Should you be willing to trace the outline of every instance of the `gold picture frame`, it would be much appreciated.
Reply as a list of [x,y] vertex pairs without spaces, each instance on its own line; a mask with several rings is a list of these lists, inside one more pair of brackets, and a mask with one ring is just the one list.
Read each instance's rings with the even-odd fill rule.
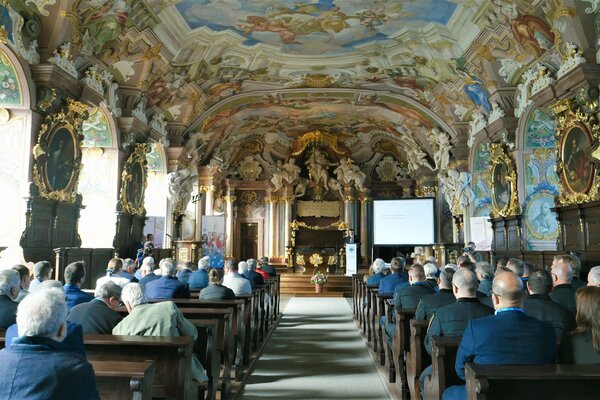
[[491,215],[493,218],[514,216],[520,214],[520,206],[518,201],[517,180],[516,169],[514,163],[502,145],[498,143],[492,143],[490,149],[490,160],[488,170],[489,175],[488,182],[492,192],[492,206]]
[[76,202],[78,196],[76,190],[80,172],[82,167],[81,161],[82,157],[81,145],[83,138],[82,123],[88,116],[87,106],[80,102],[68,99],[66,110],[56,114],[49,115],[41,126],[37,141],[33,149],[33,181],[36,186],[40,196],[45,199],[71,203]]
[[595,121],[593,116],[582,112],[570,99],[565,99],[556,103],[551,107],[556,116],[556,128],[555,132],[556,144],[555,149],[559,191],[558,204],[565,205],[580,204],[600,199],[599,190],[599,181],[597,177],[598,159],[598,143],[600,139],[600,127]]
[[138,144],[133,152],[128,158],[123,168],[121,183],[120,198],[121,209],[128,214],[144,216],[146,212],[144,205],[144,196],[147,184],[147,164],[146,155],[148,151],[148,144]]

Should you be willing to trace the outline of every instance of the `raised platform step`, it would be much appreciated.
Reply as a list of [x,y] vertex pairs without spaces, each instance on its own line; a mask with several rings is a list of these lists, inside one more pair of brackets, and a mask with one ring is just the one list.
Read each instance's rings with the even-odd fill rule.
[[340,275],[328,275],[328,282],[324,285],[322,293],[316,293],[314,284],[310,283],[311,273],[289,273],[281,274],[281,294],[303,297],[351,297],[352,293],[352,278]]

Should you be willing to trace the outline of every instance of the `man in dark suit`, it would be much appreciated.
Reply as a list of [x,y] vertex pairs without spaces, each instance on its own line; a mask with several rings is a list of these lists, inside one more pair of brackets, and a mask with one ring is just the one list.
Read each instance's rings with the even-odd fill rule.
[[148,283],[160,278],[160,276],[154,273],[154,269],[155,265],[153,257],[146,257],[143,261],[140,268],[141,274],[141,278],[138,283],[145,288]]
[[569,310],[574,316],[576,313],[575,290],[571,283],[573,275],[573,258],[569,255],[561,255],[554,258],[551,270],[553,281],[553,289],[549,297],[555,302]]
[[11,269],[9,270],[4,270],[0,271],[0,330],[6,330],[8,327],[16,322],[16,314],[18,303],[15,301],[20,291],[20,284],[19,273],[16,271]]
[[70,312],[67,320],[81,325],[84,334],[112,334],[112,329],[122,320],[122,316],[115,310],[119,307],[122,288],[112,281],[107,281],[95,289],[95,297],[92,301],[75,306]]
[[571,284],[576,292],[579,288],[586,286],[586,282],[581,279],[580,280],[581,268],[581,262],[578,256],[572,253],[571,252],[570,256],[573,261],[573,277],[571,283]]
[[208,274],[209,281],[209,285],[200,291],[200,295],[199,296],[200,300],[235,300],[236,297],[234,292],[229,288],[222,285],[223,277],[223,270],[219,269],[212,269]]
[[209,280],[208,275],[208,271],[210,259],[209,256],[206,256],[201,258],[198,262],[198,269],[192,272],[189,278],[188,283],[191,289],[202,289],[208,286]]
[[417,264],[412,266],[409,271],[409,286],[399,287],[395,288],[393,300],[395,307],[397,310],[405,308],[416,308],[419,302],[423,296],[434,293],[433,289],[429,285],[425,283],[426,278],[423,267]]
[[[556,338],[554,330],[550,324],[536,319],[525,314],[522,308],[524,296],[523,283],[519,276],[511,272],[501,272],[494,278],[492,292],[492,299],[496,311],[495,315],[480,318],[469,321],[463,335],[457,354],[455,365],[456,372],[461,379],[465,379],[465,363],[472,362],[479,364],[508,365],[521,365],[550,364],[555,362],[556,354]],[[465,385],[448,387],[443,394],[443,400],[466,399],[466,390]]]
[[146,284],[146,295],[148,299],[161,299],[184,298],[190,298],[189,286],[186,284],[178,281],[176,277],[177,270],[175,261],[169,258],[161,260],[160,265],[162,274],[160,278]]
[[[454,274],[452,281],[453,294],[457,302],[438,308],[435,312],[430,322],[425,340],[426,351],[431,354],[430,336],[458,336],[462,335],[468,322],[473,319],[491,315],[493,314],[493,309],[480,303],[476,297],[476,293],[478,286],[478,282],[476,274],[466,269],[461,269]],[[421,375],[420,380],[421,389],[423,390],[426,376],[431,374],[431,365],[425,369]]]
[[66,283],[64,289],[67,300],[67,305],[70,311],[75,306],[92,300],[93,296],[81,290],[80,286],[85,281],[85,265],[83,261],[77,261],[68,265],[65,269],[64,276]]
[[241,274],[243,276],[250,281],[253,289],[258,285],[264,285],[265,281],[262,275],[256,272],[257,261],[254,259],[247,259],[247,270]]
[[416,310],[415,319],[422,320],[430,319],[436,309],[449,304],[454,303],[456,299],[453,293],[452,286],[452,279],[455,272],[453,268],[445,268],[441,270],[440,275],[437,279],[439,287],[439,291],[436,293],[426,295],[421,298]]
[[530,295],[525,299],[523,308],[526,314],[539,320],[548,322],[554,327],[557,338],[561,338],[575,327],[574,315],[560,305],[552,301],[549,295],[552,289],[552,275],[546,270],[536,270],[531,274],[526,286]]
[[404,270],[406,264],[406,260],[402,257],[394,257],[390,263],[390,268],[391,274],[381,279],[378,290],[379,293],[384,294],[393,294],[397,286],[401,285],[408,286],[408,274],[405,273]]
[[347,234],[344,239],[344,242],[347,244],[360,244],[359,236],[354,234],[354,232],[352,228],[350,228],[349,230],[348,228]]
[[492,281],[494,276],[494,272],[493,268],[490,263],[486,262],[478,262],[476,265],[476,271],[477,277],[480,283],[479,284],[477,291],[487,297],[491,297]]

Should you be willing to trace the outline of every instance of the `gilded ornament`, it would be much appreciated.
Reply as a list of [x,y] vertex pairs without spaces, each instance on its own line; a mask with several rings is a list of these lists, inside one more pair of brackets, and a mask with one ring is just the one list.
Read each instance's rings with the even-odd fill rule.
[[296,260],[295,264],[300,266],[304,266],[305,264],[304,255],[302,254],[296,254]]
[[147,167],[146,154],[148,151],[148,145],[145,143],[138,145],[129,157],[124,165],[121,182],[120,201],[122,210],[126,213],[134,215],[145,215],[144,200],[144,195],[147,184]]
[[317,267],[321,264],[322,264],[324,260],[323,260],[322,256],[318,253],[314,253],[310,256],[309,260],[310,264],[311,264],[315,267]]
[[326,230],[331,228],[335,228],[339,230],[348,230],[348,224],[341,220],[333,223],[329,225],[323,227],[319,226],[312,226],[300,221],[295,220],[290,223],[290,228],[295,231],[301,228],[315,230]]
[[488,183],[492,190],[492,206],[491,215],[493,218],[519,215],[521,210],[518,200],[516,169],[512,160],[501,143],[492,143],[490,149],[490,158],[488,172],[489,172]]

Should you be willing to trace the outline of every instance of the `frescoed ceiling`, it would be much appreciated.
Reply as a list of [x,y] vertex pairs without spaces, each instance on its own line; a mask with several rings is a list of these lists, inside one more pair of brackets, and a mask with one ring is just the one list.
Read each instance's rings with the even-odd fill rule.
[[457,5],[447,0],[429,0],[409,1],[387,0],[372,1],[356,0],[311,0],[307,1],[289,0],[270,1],[250,0],[215,1],[205,0],[184,0],[176,3],[175,7],[191,30],[206,28],[214,32],[230,31],[244,38],[243,45],[250,46],[262,43],[272,46],[284,53],[307,55],[335,54],[354,51],[362,45],[374,42],[392,42],[395,34],[400,30],[425,24],[430,22],[443,25],[447,24]]

